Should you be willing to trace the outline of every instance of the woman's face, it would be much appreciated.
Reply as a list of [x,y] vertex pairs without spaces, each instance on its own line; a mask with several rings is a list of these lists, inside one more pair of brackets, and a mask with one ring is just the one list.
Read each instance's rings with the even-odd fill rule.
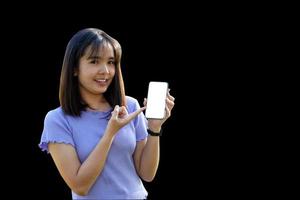
[[99,46],[99,53],[94,56],[90,56],[90,48],[87,48],[86,54],[80,59],[78,71],[74,74],[78,76],[79,84],[79,88],[82,95],[97,95],[105,93],[107,89],[111,83],[113,78],[115,74],[115,58],[113,49],[112,45],[107,42]]

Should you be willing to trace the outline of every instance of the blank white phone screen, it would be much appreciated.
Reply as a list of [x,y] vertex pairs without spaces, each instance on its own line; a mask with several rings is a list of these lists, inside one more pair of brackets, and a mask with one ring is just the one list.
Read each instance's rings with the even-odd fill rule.
[[149,84],[148,90],[147,101],[147,106],[145,114],[146,118],[156,119],[160,119],[164,118],[165,113],[166,99],[167,91],[168,87],[168,83],[166,82],[155,82],[151,81]]

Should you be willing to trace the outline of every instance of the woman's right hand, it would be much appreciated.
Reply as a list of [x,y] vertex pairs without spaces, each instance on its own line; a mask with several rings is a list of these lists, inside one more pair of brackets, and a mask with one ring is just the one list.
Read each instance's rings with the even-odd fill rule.
[[125,106],[119,106],[117,104],[112,112],[112,115],[108,123],[107,130],[107,132],[111,133],[114,135],[124,126],[127,124],[139,114],[145,110],[146,108],[147,107],[143,107],[139,109],[132,113],[128,114],[127,110]]

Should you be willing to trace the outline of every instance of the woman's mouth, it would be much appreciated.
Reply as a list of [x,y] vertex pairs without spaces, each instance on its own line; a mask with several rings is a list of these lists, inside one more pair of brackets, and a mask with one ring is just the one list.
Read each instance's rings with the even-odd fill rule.
[[101,86],[106,86],[108,81],[108,79],[95,79],[96,83]]

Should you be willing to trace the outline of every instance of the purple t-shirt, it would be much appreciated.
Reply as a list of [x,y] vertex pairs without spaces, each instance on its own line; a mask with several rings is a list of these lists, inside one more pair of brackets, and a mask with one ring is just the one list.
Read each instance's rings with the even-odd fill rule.
[[[72,193],[73,199],[145,199],[148,194],[144,187],[142,182],[135,169],[133,155],[136,146],[136,142],[143,140],[147,137],[147,121],[143,113],[141,113],[133,120],[121,129],[119,131],[116,135],[109,151],[103,170],[90,190],[87,196],[80,196],[73,192]],[[75,148],[81,163],[85,161],[91,152],[95,147],[103,135],[107,125],[112,109],[106,112],[92,111],[81,111],[81,117],[75,117],[65,114],[60,106],[59,108],[49,111],[45,118],[43,131],[40,144],[39,145],[42,150],[48,152],[48,143],[63,143],[72,145]],[[128,113],[134,112],[136,110],[140,107],[136,99],[126,96]]]

